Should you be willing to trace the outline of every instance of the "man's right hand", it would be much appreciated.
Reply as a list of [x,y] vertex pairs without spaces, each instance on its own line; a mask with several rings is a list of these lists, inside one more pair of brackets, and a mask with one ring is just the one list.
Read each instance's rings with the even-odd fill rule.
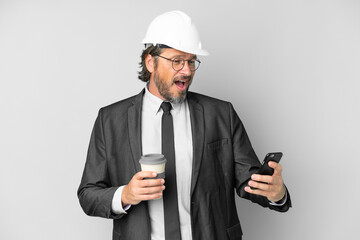
[[148,178],[156,177],[157,173],[149,171],[142,171],[135,174],[129,183],[123,189],[121,200],[122,200],[122,205],[125,206],[130,204],[132,205],[136,205],[145,200],[149,200],[156,199],[162,197],[162,192],[165,188],[164,183],[164,179],[143,179]]

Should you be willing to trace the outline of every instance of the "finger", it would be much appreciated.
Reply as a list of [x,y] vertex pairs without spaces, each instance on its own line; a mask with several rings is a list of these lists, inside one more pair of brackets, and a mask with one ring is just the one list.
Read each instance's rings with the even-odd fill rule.
[[266,191],[259,189],[251,189],[248,185],[244,190],[249,193],[257,195],[260,195],[265,197],[270,201],[276,202],[282,199],[285,195],[285,186],[283,191],[283,189],[277,192],[271,191]]
[[146,194],[144,195],[158,193],[163,191],[165,188],[165,187],[163,184],[162,186],[150,187],[143,188],[139,189],[139,193],[142,194]]
[[141,180],[145,178],[149,178],[156,177],[157,175],[157,173],[156,172],[148,171],[141,171],[137,173],[134,176],[135,179],[137,180]]
[[158,199],[163,196],[163,192],[161,191],[162,192],[158,192],[153,194],[149,194],[141,195],[141,201],[145,201],[149,200]]
[[269,161],[269,164],[268,165],[272,168],[274,169],[274,172],[273,177],[274,175],[277,176],[281,176],[282,172],[282,168],[281,164],[277,163],[273,161]]
[[273,176],[265,175],[253,174],[251,177],[251,179],[259,182],[263,182],[265,183],[272,184],[274,182],[274,178]]
[[165,182],[165,180],[161,178],[159,179],[148,179],[140,180],[139,182],[139,186],[143,188],[146,187],[150,187],[163,185]]
[[252,194],[259,195],[266,197],[268,197],[269,192],[261,190],[262,189],[252,189],[248,186],[247,186],[243,189],[247,192]]
[[254,188],[265,191],[271,191],[273,189],[272,185],[264,183],[253,181],[249,181],[248,185]]

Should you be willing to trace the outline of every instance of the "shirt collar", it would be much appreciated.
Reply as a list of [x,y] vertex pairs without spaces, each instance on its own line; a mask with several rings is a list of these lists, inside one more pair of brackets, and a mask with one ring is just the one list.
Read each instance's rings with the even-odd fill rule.
[[[156,96],[151,93],[148,89],[148,83],[145,88],[144,101],[146,101],[149,105],[150,110],[156,115],[159,111],[160,111],[163,100]],[[179,113],[184,102],[180,103],[171,103],[173,109],[170,111],[176,111],[174,112]]]

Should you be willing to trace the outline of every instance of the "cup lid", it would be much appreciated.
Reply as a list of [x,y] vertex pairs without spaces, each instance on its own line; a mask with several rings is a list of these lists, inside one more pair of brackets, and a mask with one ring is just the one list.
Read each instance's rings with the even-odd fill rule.
[[152,165],[156,165],[166,163],[167,160],[166,159],[163,154],[145,154],[147,155],[143,155],[139,161],[140,164]]

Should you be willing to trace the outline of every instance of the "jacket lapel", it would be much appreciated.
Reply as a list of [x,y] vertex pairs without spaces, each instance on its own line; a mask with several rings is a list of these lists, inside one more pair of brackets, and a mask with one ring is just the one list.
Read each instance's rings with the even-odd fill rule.
[[[196,185],[199,174],[202,159],[204,142],[204,114],[202,106],[197,102],[192,93],[188,93],[188,97],[187,98],[189,106],[191,124],[193,145],[193,159],[191,187],[191,196],[193,192]],[[142,154],[141,133],[141,114],[143,95],[145,90],[142,90],[135,98],[128,110],[128,122],[130,146],[131,150],[136,171],[141,171],[141,167],[139,163],[139,160]]]
[[130,146],[136,171],[138,172],[141,171],[141,167],[139,163],[139,159],[140,159],[142,154],[141,133],[141,115],[142,103],[143,95],[145,90],[142,90],[134,99],[131,106],[128,109],[128,126],[129,136]]
[[193,148],[193,159],[191,187],[191,197],[193,192],[196,185],[199,174],[202,159],[204,142],[204,117],[203,108],[196,100],[191,93],[188,93],[188,101],[190,113],[191,125],[192,132]]

